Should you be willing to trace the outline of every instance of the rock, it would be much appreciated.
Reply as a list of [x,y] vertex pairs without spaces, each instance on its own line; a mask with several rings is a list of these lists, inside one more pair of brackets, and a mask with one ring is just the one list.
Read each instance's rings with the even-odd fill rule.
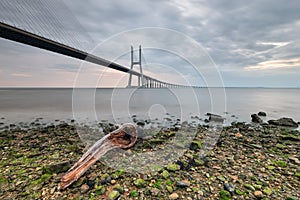
[[230,200],[231,199],[231,195],[228,191],[224,190],[220,190],[219,194],[220,196],[220,200]]
[[108,194],[108,200],[115,200],[119,198],[120,194],[118,191],[114,190],[112,191]]
[[239,132],[237,132],[235,135],[235,137],[239,137],[237,138],[242,137],[242,134]]
[[261,149],[263,147],[260,145],[254,144],[250,144],[250,146],[254,148]]
[[169,172],[165,170],[162,172],[162,175],[166,180],[169,176]]
[[258,116],[263,116],[263,117],[267,116],[265,112],[261,111],[259,113],[258,111]]
[[89,186],[87,184],[83,184],[80,188],[81,193],[85,193],[89,190]]
[[50,190],[50,194],[53,195],[56,190],[56,186],[54,187]]
[[250,190],[255,191],[254,185],[253,187],[251,184],[245,184],[244,187]]
[[234,193],[235,189],[234,185],[233,185],[229,183],[225,183],[224,185],[224,189],[230,192],[230,193]]
[[132,190],[129,194],[130,197],[137,197],[139,195],[138,191],[134,190]]
[[180,165],[176,164],[170,164],[167,166],[167,170],[172,171],[176,171],[180,170]]
[[177,193],[173,193],[170,195],[169,196],[170,199],[174,199],[174,200],[179,198],[179,195]]
[[170,194],[171,193],[173,192],[173,187],[168,185],[167,184],[166,188]]
[[268,188],[265,188],[263,191],[264,194],[268,195],[268,196],[272,194],[272,190]]
[[87,184],[90,188],[94,188],[95,182],[92,180],[87,180]]
[[226,180],[224,176],[222,175],[218,175],[217,177],[219,180],[224,182]]
[[300,137],[296,135],[290,134],[286,134],[288,135],[280,135],[280,138],[283,140],[298,141],[300,141]]
[[298,165],[300,165],[300,162],[298,158],[294,156],[290,156],[289,159],[289,160]]
[[223,123],[225,119],[222,117],[218,115],[210,115],[209,118],[209,122],[216,122]]
[[104,185],[99,185],[101,186],[96,185],[95,193],[101,194],[101,195],[105,193],[106,191],[106,189]]
[[243,195],[245,193],[241,191],[242,190],[236,189],[235,188],[235,193],[238,195]]
[[153,196],[157,196],[160,192],[161,191],[157,188],[152,188],[151,191],[151,193]]
[[48,174],[54,174],[54,173],[58,174],[60,173],[67,172],[68,170],[71,166],[70,162],[69,161],[65,161],[65,162],[58,163],[46,166],[43,166],[42,171],[43,169],[43,173]]
[[252,114],[251,117],[252,118],[252,122],[257,123],[261,123],[264,121],[256,114]]
[[125,192],[124,191],[124,189],[120,184],[116,184],[118,185],[114,186],[113,190],[115,190],[121,193]]
[[134,181],[134,185],[138,187],[138,188],[142,188],[145,187],[146,183],[143,179],[138,179]]
[[137,124],[139,126],[143,126],[141,127],[145,126],[145,122],[143,121],[138,121]]
[[292,127],[297,128],[298,126],[298,125],[294,120],[290,118],[284,118],[286,117],[282,118],[281,118],[277,120],[270,120],[267,122],[271,125],[279,126]]
[[261,191],[255,191],[254,194],[255,197],[259,199],[262,198],[263,194]]
[[196,159],[194,160],[196,165],[197,166],[201,166],[205,164],[205,162],[201,159]]
[[188,180],[184,180],[182,181],[178,181],[176,182],[176,186],[183,188],[183,187],[187,187],[191,184],[190,183]]
[[207,122],[219,122],[223,123],[224,119],[222,116],[215,114],[210,113],[206,113],[207,116],[209,116],[209,120],[208,118]]
[[196,150],[201,148],[202,146],[202,142],[200,141],[194,140],[193,142],[192,140],[190,147],[189,146],[190,150]]

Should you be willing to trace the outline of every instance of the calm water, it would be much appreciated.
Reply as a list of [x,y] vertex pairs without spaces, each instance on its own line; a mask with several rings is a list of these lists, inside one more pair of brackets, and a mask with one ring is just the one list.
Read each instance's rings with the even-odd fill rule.
[[74,119],[85,122],[93,122],[103,120],[107,120],[119,123],[131,121],[131,116],[136,114],[138,118],[155,120],[160,120],[168,115],[171,118],[178,118],[182,120],[195,120],[194,115],[202,119],[208,118],[204,115],[208,112],[223,115],[226,119],[227,124],[233,121],[250,121],[250,114],[260,111],[266,111],[267,117],[265,120],[283,117],[291,117],[296,121],[300,121],[300,89],[274,89],[252,88],[228,88],[224,89],[218,88],[199,88],[197,89],[0,89],[0,117],[2,122],[28,122],[33,120],[38,117],[42,117],[46,121],[51,121],[57,119],[63,120]]

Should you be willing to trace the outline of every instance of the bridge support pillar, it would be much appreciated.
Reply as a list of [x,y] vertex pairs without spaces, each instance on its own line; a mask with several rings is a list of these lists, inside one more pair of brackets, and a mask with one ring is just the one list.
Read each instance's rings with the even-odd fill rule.
[[[134,65],[138,65],[139,67],[141,76],[138,76],[138,87],[144,86],[144,80],[142,67],[141,54],[141,45],[139,45],[139,59],[138,61],[134,61],[133,57],[134,49],[133,51],[133,46],[131,46],[131,62],[130,69],[133,70]],[[132,87],[132,75],[130,72],[129,77],[127,88],[128,87]]]

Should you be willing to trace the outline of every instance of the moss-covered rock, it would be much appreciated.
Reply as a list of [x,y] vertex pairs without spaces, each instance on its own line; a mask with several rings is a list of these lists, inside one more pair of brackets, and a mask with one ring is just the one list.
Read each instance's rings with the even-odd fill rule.
[[272,194],[272,190],[269,188],[265,188],[264,190],[263,188],[263,193],[269,196],[270,195]]
[[220,197],[220,200],[231,200],[231,196],[230,192],[229,192],[225,190],[221,190],[219,193]]
[[142,188],[146,186],[146,184],[145,180],[141,179],[138,179],[134,181],[134,185],[139,188]]
[[52,174],[57,173],[55,174],[67,172],[71,166],[70,162],[68,161],[64,161],[66,162],[56,163],[51,165],[43,166],[42,169],[43,173],[48,174]]
[[105,193],[106,191],[106,189],[104,185],[99,185],[101,186],[96,186],[95,189],[94,193],[97,195],[101,195]]
[[284,168],[287,167],[287,163],[286,162],[281,160],[276,160],[278,161],[274,161],[274,163],[276,166]]
[[163,178],[167,179],[169,176],[169,172],[165,170],[164,170],[161,175],[162,175]]
[[167,166],[167,170],[172,171],[176,171],[180,170],[180,166],[177,164],[170,164]]
[[255,187],[250,184],[245,184],[244,186],[245,188],[250,190],[255,191]]
[[108,194],[108,200],[115,200],[119,198],[120,194],[118,191],[114,190],[112,191]]
[[137,197],[139,195],[138,191],[134,190],[132,190],[129,194],[130,197]]
[[200,149],[202,146],[202,142],[197,140],[195,140],[191,142],[190,149],[193,150]]

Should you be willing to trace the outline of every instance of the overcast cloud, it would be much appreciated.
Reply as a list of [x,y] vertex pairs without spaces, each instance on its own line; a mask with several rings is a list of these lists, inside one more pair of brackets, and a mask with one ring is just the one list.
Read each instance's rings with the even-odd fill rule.
[[[106,0],[88,0],[82,1],[76,0],[53,1],[37,4],[41,1],[28,1],[19,5],[20,1],[12,0],[3,0],[0,4],[0,20],[8,23],[12,23],[28,30],[48,37],[93,53],[99,53],[96,46],[122,32],[145,27],[157,27],[175,30],[197,41],[209,55],[217,66],[225,86],[300,87],[300,0],[255,0],[251,1],[219,0],[171,0],[167,1],[155,0]],[[82,63],[74,59],[1,39],[0,46],[0,87],[15,86],[25,86],[72,87],[76,78],[76,74]],[[146,74],[171,82],[177,81],[181,83],[182,79],[173,77],[170,73],[175,71],[193,81],[193,84],[205,85],[199,75],[177,60],[166,54],[161,54],[145,49],[143,58],[150,63],[160,63],[162,68],[146,66],[144,70]],[[115,86],[121,73],[90,64],[88,69],[83,72],[88,81],[82,86],[91,86],[88,76],[97,76],[97,73],[105,73],[101,82],[102,86]],[[115,56],[114,52],[117,46],[113,46],[101,50],[99,55],[105,58]],[[120,57],[117,61],[128,66],[129,60],[129,54]],[[12,14],[19,9],[27,8],[27,12],[22,12],[19,19]],[[36,20],[30,25],[26,24],[26,17]],[[169,76],[163,66],[171,66]],[[156,40],[168,40],[171,38],[161,38],[157,35]],[[182,45],[182,41],[177,41],[179,49]],[[126,46],[129,41],[124,41]],[[143,41],[140,37],[137,41]]]

